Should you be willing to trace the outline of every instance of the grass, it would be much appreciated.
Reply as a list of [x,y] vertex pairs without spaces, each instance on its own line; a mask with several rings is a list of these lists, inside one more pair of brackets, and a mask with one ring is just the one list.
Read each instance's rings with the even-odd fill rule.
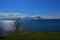
[[21,30],[19,31],[18,31],[7,37],[0,39],[1,40],[60,40],[60,32],[30,32],[25,30]]

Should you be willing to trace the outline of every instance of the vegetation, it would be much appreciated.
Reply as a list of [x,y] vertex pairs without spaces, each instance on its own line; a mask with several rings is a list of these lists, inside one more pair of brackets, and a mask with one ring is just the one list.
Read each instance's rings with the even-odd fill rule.
[[[60,40],[60,32],[30,32],[26,30],[18,30],[19,26],[21,26],[18,20],[15,22],[16,30],[14,31],[17,31],[12,34],[8,36],[1,37],[0,38],[0,40]],[[2,33],[0,32],[0,35],[1,36]],[[1,31],[3,31],[1,28],[0,31]],[[11,31],[8,32],[11,33]],[[14,29],[14,28],[13,27],[13,29]]]
[[19,30],[21,31],[17,31],[11,35],[7,37],[0,39],[1,40],[60,40],[60,32],[31,32],[23,30]]

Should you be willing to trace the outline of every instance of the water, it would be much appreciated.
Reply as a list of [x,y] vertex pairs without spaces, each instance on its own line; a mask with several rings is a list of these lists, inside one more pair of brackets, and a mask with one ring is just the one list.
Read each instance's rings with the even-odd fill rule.
[[0,36],[4,36],[8,35],[13,32],[14,32],[15,28],[16,30],[14,22],[16,21],[10,20],[0,20]]
[[42,19],[40,20],[25,20],[22,24],[22,29],[25,30],[33,31],[40,32],[60,32],[60,19]]
[[[19,22],[20,26],[19,25],[19,30],[27,30],[35,32],[60,32],[60,18],[59,20],[57,19],[41,19],[39,20],[22,20],[22,22]],[[4,36],[9,35],[9,34],[14,32],[16,28],[15,23],[13,23],[17,21],[15,20],[0,20],[0,37],[1,35]],[[21,20],[20,19],[20,21],[21,21]]]

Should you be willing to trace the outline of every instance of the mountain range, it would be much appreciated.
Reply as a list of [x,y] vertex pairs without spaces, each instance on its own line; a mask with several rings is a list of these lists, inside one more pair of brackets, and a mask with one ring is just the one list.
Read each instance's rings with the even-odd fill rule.
[[43,19],[39,16],[35,16],[37,17],[22,17],[24,18],[20,17],[0,17],[0,20],[21,20],[19,19],[26,20],[34,20]]

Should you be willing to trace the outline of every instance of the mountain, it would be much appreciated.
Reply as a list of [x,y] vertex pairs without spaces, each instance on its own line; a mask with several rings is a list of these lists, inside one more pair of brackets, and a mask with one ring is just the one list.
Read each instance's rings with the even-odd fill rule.
[[34,17],[35,21],[36,20],[42,19],[42,17],[38,16]]
[[27,17],[21,18],[24,20],[38,20],[43,19],[39,16],[35,16],[37,17]]
[[34,20],[34,18],[30,17],[24,17],[23,20]]
[[38,20],[43,18],[39,16],[25,16],[25,17],[13,15],[7,15],[9,16],[5,15],[2,15],[4,16],[0,15],[0,20],[21,20],[19,19],[24,20]]

